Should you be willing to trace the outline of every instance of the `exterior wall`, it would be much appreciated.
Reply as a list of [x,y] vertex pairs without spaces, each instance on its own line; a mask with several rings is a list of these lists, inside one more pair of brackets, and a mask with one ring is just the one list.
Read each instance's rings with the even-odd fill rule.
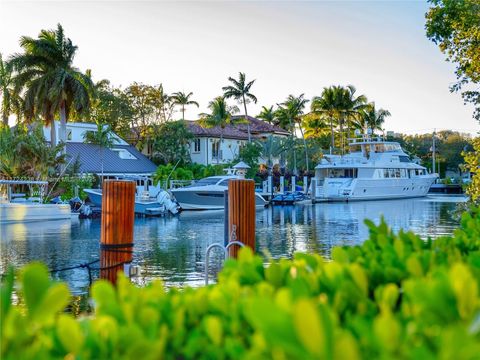
[[[67,142],[74,142],[83,143],[84,141],[83,136],[85,132],[90,131],[96,131],[98,125],[89,123],[67,123]],[[44,126],[43,131],[46,141],[50,141],[50,128]],[[128,143],[126,142],[117,135],[113,133],[113,135],[117,140],[116,145],[128,145]],[[55,120],[55,124],[57,136],[57,144],[59,141],[59,134],[60,122]]]
[[220,138],[202,137],[200,138],[200,151],[195,151],[195,138],[190,144],[190,154],[192,162],[206,165],[227,163],[233,161],[238,156],[241,145],[246,143],[246,140],[228,139],[223,139],[221,146],[220,144],[219,159],[213,156],[213,144],[219,142]]

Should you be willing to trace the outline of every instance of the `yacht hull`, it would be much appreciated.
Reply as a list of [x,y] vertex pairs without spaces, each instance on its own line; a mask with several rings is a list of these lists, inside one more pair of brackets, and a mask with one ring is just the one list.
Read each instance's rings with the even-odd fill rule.
[[[208,190],[198,189],[200,190],[190,189],[187,191],[184,189],[179,189],[177,190],[172,190],[172,192],[180,206],[184,210],[217,210],[224,209],[224,204],[225,200],[224,195],[224,190]],[[262,207],[266,205],[266,202],[261,195],[255,194],[256,198],[255,202],[257,207]]]
[[[135,203],[134,212],[138,214],[148,215],[152,213],[152,211],[163,207],[158,201],[141,201],[136,198]],[[86,189],[84,190],[88,195],[90,201],[97,206],[102,207],[102,194],[100,189]]]
[[398,199],[422,197],[426,196],[436,177],[429,175],[412,179],[408,178],[404,179],[361,179],[347,180],[343,179],[339,180],[325,181],[324,185],[316,187],[316,194],[315,201],[352,201],[379,200]]
[[22,222],[29,222],[44,221],[68,219],[72,218],[71,206],[67,204],[49,204],[19,203],[6,203],[4,204],[0,204],[0,224],[4,224]]

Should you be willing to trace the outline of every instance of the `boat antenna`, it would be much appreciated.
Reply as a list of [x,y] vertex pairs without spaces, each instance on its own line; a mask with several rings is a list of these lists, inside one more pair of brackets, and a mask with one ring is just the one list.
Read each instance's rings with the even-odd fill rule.
[[74,158],[72,157],[65,167],[64,166],[62,170],[59,174],[52,186],[50,190],[45,198],[48,199],[55,186],[59,180],[63,175]]
[[180,162],[182,160],[180,159],[179,159],[168,176],[166,182],[166,187],[168,188],[169,181],[171,176]]

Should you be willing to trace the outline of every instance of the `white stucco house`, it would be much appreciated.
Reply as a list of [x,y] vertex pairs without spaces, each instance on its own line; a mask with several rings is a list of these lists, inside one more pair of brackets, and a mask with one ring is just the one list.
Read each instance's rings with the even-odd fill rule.
[[[239,154],[240,148],[248,142],[248,135],[247,124],[228,125],[223,130],[219,127],[206,128],[201,126],[197,121],[187,121],[188,128],[194,137],[189,146],[190,154],[192,162],[205,165],[218,164],[223,164],[233,161]],[[271,135],[282,137],[286,137],[290,134],[283,129],[260,120],[249,116],[248,120],[250,123],[250,131],[253,138],[261,140],[266,138]],[[244,116],[234,116],[233,119],[242,118]],[[220,138],[223,131],[223,138],[220,144]]]

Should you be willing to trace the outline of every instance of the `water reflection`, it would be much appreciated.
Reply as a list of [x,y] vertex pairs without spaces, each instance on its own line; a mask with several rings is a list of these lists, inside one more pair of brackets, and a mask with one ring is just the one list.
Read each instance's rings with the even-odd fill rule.
[[[412,230],[424,237],[434,237],[451,233],[458,224],[450,214],[463,198],[438,196],[418,199],[345,203],[327,203],[267,208],[257,211],[257,251],[267,251],[273,258],[290,257],[297,251],[315,252],[329,257],[332,246],[358,244],[368,237],[368,230],[364,223],[366,217],[378,224],[382,215],[394,230],[405,229]],[[138,280],[141,284],[161,277],[168,285],[203,284],[203,265],[206,248],[213,242],[223,242],[224,220],[223,210],[210,212],[185,212],[174,218],[135,219],[135,244],[134,261],[142,266],[143,276]],[[34,260],[42,261],[51,269],[67,267],[98,259],[100,231],[100,220],[61,221],[23,224],[2,225],[0,232],[1,259],[0,270],[3,274],[10,263],[17,267]],[[56,274],[57,278],[68,281],[73,291],[77,293],[85,292],[88,287],[88,277],[85,269],[76,269]]]

